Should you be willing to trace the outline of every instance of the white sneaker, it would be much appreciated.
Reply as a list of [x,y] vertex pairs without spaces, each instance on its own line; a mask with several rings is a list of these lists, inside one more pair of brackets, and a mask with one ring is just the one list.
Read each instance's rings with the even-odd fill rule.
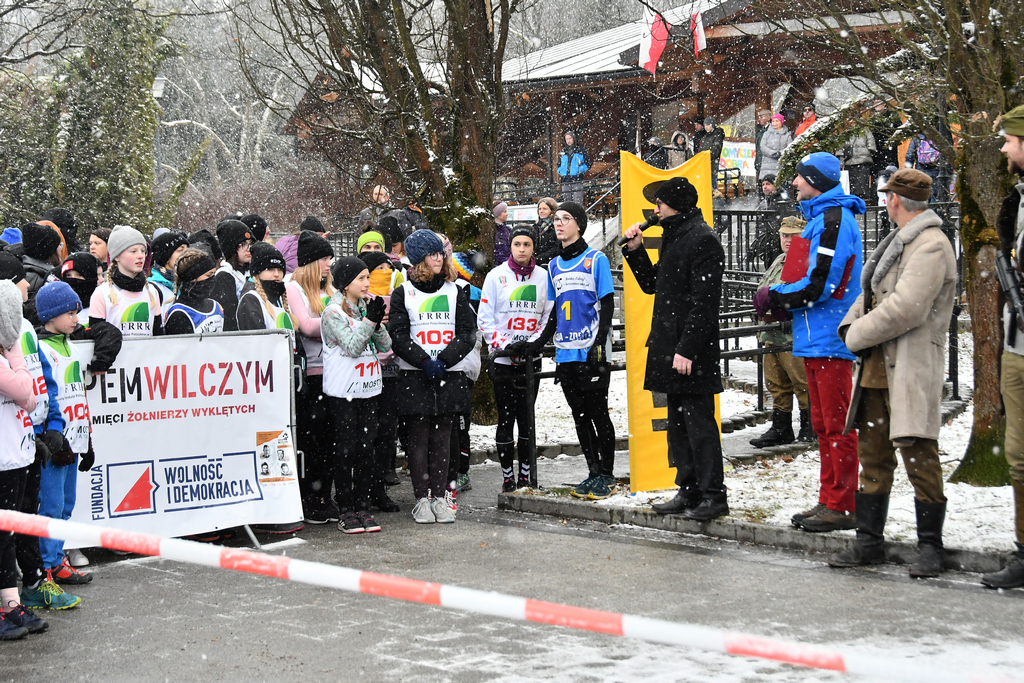
[[451,523],[455,522],[456,516],[455,511],[448,505],[447,496],[443,498],[435,498],[430,501],[430,508],[437,523]]
[[438,521],[435,516],[435,512],[429,498],[425,497],[417,500],[412,512],[415,522],[419,524],[430,524]]
[[71,566],[76,568],[88,566],[90,563],[87,557],[82,553],[80,549],[73,549],[66,552],[66,554]]

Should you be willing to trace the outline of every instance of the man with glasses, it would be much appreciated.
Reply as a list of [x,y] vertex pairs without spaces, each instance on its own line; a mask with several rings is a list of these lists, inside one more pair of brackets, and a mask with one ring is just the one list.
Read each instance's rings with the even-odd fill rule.
[[698,192],[686,179],[677,177],[645,187],[644,196],[655,205],[663,232],[658,264],[652,264],[638,223],[623,234],[629,239],[622,252],[642,291],[655,296],[643,389],[667,395],[669,465],[676,468],[677,495],[669,501],[652,506],[657,514],[681,514],[684,518],[705,521],[729,515],[719,428],[715,420],[715,395],[722,391],[719,363],[719,313],[724,265],[724,249],[697,206]]
[[608,398],[611,347],[610,332],[614,307],[614,287],[608,258],[600,251],[589,247],[581,235],[588,224],[584,207],[574,202],[563,202],[554,215],[554,230],[562,246],[560,254],[549,264],[548,301],[554,301],[554,309],[540,338],[528,345],[528,354],[535,356],[552,336],[556,347],[556,381],[560,383],[571,411],[589,471],[588,477],[571,491],[572,495],[579,498],[602,499],[610,496],[617,483],[613,475],[615,448],[615,431],[609,415]]
[[795,137],[798,137],[807,131],[816,121],[815,105],[812,103],[805,106],[803,110],[803,119],[795,131]]

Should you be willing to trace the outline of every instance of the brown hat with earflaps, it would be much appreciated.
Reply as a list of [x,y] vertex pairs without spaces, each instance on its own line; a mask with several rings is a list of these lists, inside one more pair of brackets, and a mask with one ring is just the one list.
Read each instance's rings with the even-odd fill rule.
[[802,233],[806,225],[806,221],[796,216],[786,216],[782,221],[779,230],[780,234],[787,235],[798,235]]
[[887,184],[879,190],[883,192],[892,192],[908,199],[919,201],[928,201],[932,195],[932,179],[922,171],[904,168],[897,171],[890,177]]

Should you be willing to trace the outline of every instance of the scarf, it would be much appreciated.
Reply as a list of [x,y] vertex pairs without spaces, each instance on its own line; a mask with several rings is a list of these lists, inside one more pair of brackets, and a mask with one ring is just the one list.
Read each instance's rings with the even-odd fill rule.
[[536,264],[535,260],[532,256],[528,264],[524,266],[517,263],[511,255],[507,262],[508,265],[515,275],[525,280],[531,276]]
[[587,242],[581,237],[571,244],[562,248],[559,255],[564,261],[569,261],[583,254],[589,248]]
[[863,270],[862,281],[862,289],[866,278],[870,284],[871,291],[877,293],[880,282],[891,268],[898,263],[904,250],[905,245],[910,243],[927,228],[942,226],[942,221],[932,210],[926,210],[899,229],[892,232],[881,242],[869,258]]
[[147,281],[143,271],[133,277],[125,275],[116,267],[112,267],[111,274],[111,279],[114,285],[123,290],[133,292],[141,292],[145,288]]

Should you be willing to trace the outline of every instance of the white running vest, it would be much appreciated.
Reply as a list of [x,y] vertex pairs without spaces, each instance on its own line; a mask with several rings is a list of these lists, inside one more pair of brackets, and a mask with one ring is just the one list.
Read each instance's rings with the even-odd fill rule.
[[[453,282],[447,282],[435,293],[425,293],[415,288],[411,282],[404,282],[401,287],[404,291],[404,299],[410,322],[410,334],[413,341],[429,354],[431,359],[436,359],[439,355],[454,339],[456,326],[455,321],[458,288]],[[399,368],[407,370],[420,370],[403,359],[399,358]],[[455,371],[460,369],[461,362],[449,370]]]
[[237,271],[226,261],[223,261],[215,273],[227,272],[226,273],[230,274],[235,281],[236,298],[241,298],[242,294],[242,290],[246,281],[246,275]]
[[254,290],[249,290],[242,297],[243,300],[247,297],[254,297],[263,312],[266,329],[286,329],[291,331],[294,342],[294,326],[291,317],[283,306],[276,306],[268,301],[266,301]]
[[[32,425],[32,420],[28,413],[16,404],[13,399],[5,395],[0,395],[0,453],[0,471],[8,471],[28,466],[35,459],[35,437]],[[0,355],[0,363],[5,367],[10,367],[8,360]]]
[[[140,292],[131,292],[118,288],[112,293],[112,284],[105,282],[96,289],[104,299],[106,310],[105,320],[120,329],[123,338],[151,337],[153,333],[153,325],[159,306],[159,297],[152,285],[147,282],[146,287]],[[111,293],[116,294],[117,304],[113,303]]]
[[[481,304],[482,311],[485,306],[491,311],[492,327],[489,335],[484,341],[490,345],[502,342],[513,343],[519,341],[527,341],[543,329],[545,308],[547,303],[548,273],[544,268],[536,266],[528,279],[521,281],[505,262],[488,273],[484,285]],[[500,364],[511,365],[511,359],[503,356],[494,361]],[[479,315],[478,321],[485,316]],[[482,330],[486,335],[488,331]]]
[[64,435],[75,454],[87,453],[90,430],[90,416],[86,395],[83,374],[85,370],[86,360],[78,346],[67,341],[64,336],[40,340],[40,353],[45,353],[55,381],[58,387],[57,402],[66,423]]
[[49,407],[49,398],[39,356],[39,341],[34,329],[28,321],[23,318],[21,328],[21,335],[19,341],[27,368],[32,376],[33,382],[33,391],[37,401],[35,410],[30,414],[31,420],[34,425],[41,425],[45,421]]
[[[380,364],[370,342],[358,357],[345,355],[339,346],[323,345],[323,393],[336,398],[365,399],[379,395],[382,390],[382,377]],[[353,324],[354,319],[346,315],[349,319],[349,326]]]

